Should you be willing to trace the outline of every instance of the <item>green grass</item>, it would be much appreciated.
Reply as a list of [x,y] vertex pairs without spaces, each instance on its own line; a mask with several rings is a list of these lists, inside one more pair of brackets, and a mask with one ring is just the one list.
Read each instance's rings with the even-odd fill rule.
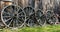
[[47,26],[39,27],[27,27],[15,29],[11,29],[7,28],[0,29],[0,32],[60,32],[60,25],[45,25]]

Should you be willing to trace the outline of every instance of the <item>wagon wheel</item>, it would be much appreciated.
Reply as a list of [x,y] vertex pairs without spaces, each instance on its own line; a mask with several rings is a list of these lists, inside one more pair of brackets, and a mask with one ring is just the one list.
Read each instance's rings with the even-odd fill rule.
[[[24,8],[24,11],[26,15],[26,18],[27,20],[26,21],[28,20],[28,22],[26,23],[27,24],[27,26],[33,26],[34,21],[32,19],[30,19],[30,16],[32,18],[32,16],[34,16],[35,12],[34,12],[34,9],[32,7],[28,6]],[[35,18],[33,17],[33,18]],[[28,19],[29,19],[29,20]],[[29,24],[28,24],[29,23]]]
[[48,22],[48,23],[52,24],[56,24],[54,23],[58,20],[57,19],[54,14],[55,13],[51,11],[47,11],[46,17]]
[[38,9],[36,12],[36,15],[35,15],[38,22],[40,26],[42,26],[46,24],[46,19],[42,11],[43,10]]
[[23,26],[25,22],[24,23],[25,18],[25,14],[23,10],[21,10],[23,9],[18,6],[14,5],[10,5],[6,7],[2,10],[1,15],[2,22],[8,27],[12,28],[17,27],[22,27]]

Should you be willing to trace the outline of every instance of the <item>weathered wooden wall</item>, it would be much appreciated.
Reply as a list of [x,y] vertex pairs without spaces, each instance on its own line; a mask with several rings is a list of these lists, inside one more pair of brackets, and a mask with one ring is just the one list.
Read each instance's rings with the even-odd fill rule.
[[[43,11],[47,11],[48,9],[50,9],[50,8],[54,8],[54,6],[57,6],[57,4],[59,4],[59,2],[60,0],[18,0],[18,2],[17,2],[17,0],[13,0],[13,1],[17,5],[21,6],[22,8],[27,6],[32,6],[33,8],[35,8],[35,9],[43,9]],[[17,3],[19,3],[17,4]],[[0,6],[1,6],[1,5]]]

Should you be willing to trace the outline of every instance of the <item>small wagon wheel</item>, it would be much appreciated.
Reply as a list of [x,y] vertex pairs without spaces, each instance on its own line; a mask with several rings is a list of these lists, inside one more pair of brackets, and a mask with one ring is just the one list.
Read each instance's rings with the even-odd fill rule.
[[43,10],[38,9],[36,12],[36,15],[35,15],[38,22],[40,26],[42,26],[46,24],[46,20],[45,16],[42,11]]
[[34,18],[33,16],[35,15],[35,12],[33,8],[29,6],[28,6],[24,8],[24,11],[26,15],[26,20],[27,18],[26,22],[27,26],[33,26],[34,20],[32,20],[32,16]]
[[58,20],[57,19],[55,16],[57,15],[53,14],[55,13],[51,11],[47,11],[46,18],[49,24],[56,24],[54,23]]
[[1,17],[2,21],[6,26],[11,28],[18,27],[22,27],[24,25],[25,21],[24,22],[25,18],[25,14],[23,10],[21,10],[23,9],[18,6],[14,5],[10,5],[6,7],[1,11]]

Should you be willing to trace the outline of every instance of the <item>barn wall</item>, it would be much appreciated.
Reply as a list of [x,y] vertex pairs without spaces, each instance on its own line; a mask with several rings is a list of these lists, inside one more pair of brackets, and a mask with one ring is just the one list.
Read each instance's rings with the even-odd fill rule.
[[28,6],[28,0],[18,0],[18,5],[22,7],[22,8]]
[[43,11],[46,12],[48,10],[52,10],[54,8],[54,4],[55,0],[42,0],[43,5],[42,3],[43,7]]
[[[29,5],[32,6],[33,8],[35,8],[35,9],[43,9],[43,11],[47,11],[47,9],[54,8],[54,6],[58,5],[60,0],[18,0],[18,2],[17,2],[17,0],[13,0],[13,1],[15,4],[18,5],[23,8],[23,7],[29,6]],[[1,2],[1,1],[0,2]],[[18,3],[18,4],[17,4]]]

